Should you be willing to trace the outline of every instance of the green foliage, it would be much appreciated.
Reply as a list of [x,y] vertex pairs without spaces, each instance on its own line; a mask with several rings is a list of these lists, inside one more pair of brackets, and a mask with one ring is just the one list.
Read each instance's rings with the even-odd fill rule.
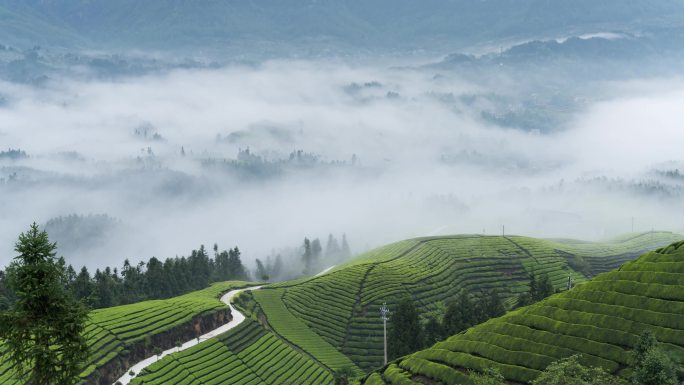
[[[85,266],[77,273],[70,274],[67,280],[67,285],[77,299],[85,300],[94,308],[103,308],[138,302],[145,300],[169,298],[205,288],[212,283],[233,280],[247,280],[247,272],[240,259],[241,253],[237,247],[219,252],[218,246],[214,244],[214,257],[210,257],[203,245],[192,251],[189,257],[169,258],[163,261],[155,257],[150,258],[147,262],[134,265],[125,259],[120,275],[118,270],[108,267],[96,270],[92,277]],[[68,266],[68,271],[73,271],[72,267]]]
[[314,262],[314,255],[312,251],[311,245],[311,241],[306,237],[303,242],[302,249],[303,249],[302,260],[304,267],[303,273],[306,275],[311,274]]
[[429,316],[423,328],[424,331],[425,343],[426,346],[430,346],[441,340],[445,337],[445,332],[443,327],[439,320],[433,316]]
[[27,232],[21,234],[14,250],[19,253],[7,270],[9,286],[16,294],[17,299],[9,308],[0,315],[0,338],[8,352],[9,359],[15,364],[19,375],[25,378],[28,384],[39,385],[57,384],[61,385],[77,383],[81,367],[88,356],[88,347],[83,336],[88,311],[83,304],[76,302],[64,288],[65,271],[55,258],[56,244],[50,242],[47,233],[39,230],[38,226],[34,223]]
[[632,366],[638,366],[642,362],[643,362],[648,352],[656,348],[657,348],[658,343],[657,339],[652,330],[648,329],[641,333],[634,348],[632,352],[632,358],[631,362]]
[[424,340],[418,314],[415,306],[413,302],[410,298],[405,298],[399,302],[395,309],[391,313],[389,322],[388,345],[388,356],[392,359],[406,355],[418,350],[423,347]]
[[[684,247],[671,246],[644,255],[634,261],[625,263],[620,269],[599,275],[590,281],[529,306],[518,309],[469,329],[429,348],[412,354],[395,363],[410,377],[423,376],[447,384],[469,383],[462,371],[472,370],[480,372],[489,367],[498,369],[507,382],[545,384],[623,384],[624,380],[607,374],[626,376],[634,372],[634,378],[649,384],[659,383],[669,384],[676,379],[672,361],[679,365],[684,361],[684,286]],[[655,342],[656,337],[667,350],[662,349]]]
[[[126,356],[129,352],[128,348],[135,343],[143,343],[147,349],[152,350],[154,346],[152,337],[168,330],[188,323],[200,314],[204,314],[226,308],[225,304],[220,301],[218,297],[229,290],[246,286],[250,283],[238,281],[232,281],[214,284],[206,289],[170,299],[146,301],[133,304],[91,311],[83,334],[91,353],[87,361],[80,365],[79,372],[81,377],[85,377],[91,374],[97,368],[102,366],[118,356]],[[6,355],[0,355],[0,384],[15,385],[23,384],[11,370],[11,363]],[[4,350],[4,345],[0,345],[0,352]]]
[[473,384],[474,385],[505,385],[503,377],[497,369],[488,368],[482,373],[470,372],[469,376]]
[[555,289],[547,274],[542,274],[538,280],[534,273],[531,273],[529,277],[530,284],[529,285],[529,291],[525,293],[521,293],[518,297],[517,306],[526,306],[538,302],[554,293]]
[[632,381],[633,385],[676,385],[678,384],[676,367],[668,356],[662,351],[654,334],[651,330],[646,330],[640,335],[632,353],[632,362],[634,367]]
[[333,376],[323,366],[297,350],[271,332],[267,331],[255,321],[248,319],[218,338],[209,340],[184,351],[167,356],[145,369],[132,381],[132,385],[164,385],[168,384],[201,385],[211,384],[252,385],[292,384],[303,385],[334,385]]
[[353,367],[348,366],[337,370],[334,373],[334,377],[335,385],[350,385],[352,380],[355,375],[355,371]]
[[541,373],[539,377],[532,382],[532,385],[619,385],[626,384],[625,380],[612,376],[603,369],[593,367],[589,368],[582,365],[577,354],[553,363],[547,367],[545,371]]
[[[381,366],[383,361],[382,323],[378,310],[384,301],[393,310],[397,308],[399,298],[410,296],[424,323],[431,317],[441,321],[447,311],[445,304],[458,298],[461,292],[471,293],[471,302],[481,305],[493,290],[506,308],[512,307],[520,293],[529,292],[527,281],[531,273],[538,277],[547,276],[554,289],[566,288],[569,275],[580,287],[587,277],[569,267],[568,260],[579,254],[590,267],[592,275],[612,269],[635,257],[637,251],[657,248],[678,238],[676,234],[655,232],[629,236],[609,242],[599,243],[566,240],[552,241],[516,236],[482,236],[464,235],[411,239],[387,245],[366,253],[322,276],[279,283],[272,286],[283,289],[281,300],[290,313],[331,345],[353,360],[361,369],[368,370]],[[489,319],[478,314],[473,325]]]
[[506,310],[499,296],[493,289],[482,294],[478,301],[473,301],[471,295],[465,291],[461,292],[456,299],[447,303],[446,310],[443,320],[443,327],[447,335],[456,334],[468,328],[492,318],[498,317],[505,314]]
[[469,295],[466,291],[462,291],[455,300],[447,303],[446,311],[443,320],[443,325],[448,336],[449,335],[455,334],[472,326],[476,323],[478,317],[477,316],[474,305]]

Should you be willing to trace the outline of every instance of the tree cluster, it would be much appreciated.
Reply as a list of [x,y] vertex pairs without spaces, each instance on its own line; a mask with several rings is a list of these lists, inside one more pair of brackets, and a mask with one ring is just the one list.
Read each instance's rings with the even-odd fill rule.
[[302,253],[303,273],[307,275],[311,274],[321,268],[326,264],[339,262],[351,256],[350,248],[344,233],[340,242],[331,234],[329,234],[324,253],[320,239],[317,238],[312,241],[307,238],[304,239],[302,246]]
[[256,262],[255,279],[262,281],[270,281],[282,277],[284,270],[283,257],[279,254],[272,259],[269,255],[267,258],[265,263],[258,258],[257,257]]
[[441,320],[431,315],[422,325],[412,300],[405,299],[398,303],[391,316],[388,342],[389,356],[393,359],[416,351],[433,344],[447,337],[492,318],[502,316],[506,310],[498,294],[494,291],[483,292],[477,297],[465,291],[461,291],[459,295],[446,303],[446,310]]
[[646,330],[640,336],[632,352],[632,366],[633,370],[632,381],[632,385],[677,385],[684,382],[684,368],[676,366],[666,352],[661,347],[652,331]]
[[538,278],[533,272],[529,276],[530,282],[529,287],[529,291],[521,294],[518,296],[517,307],[527,306],[540,301],[549,296],[554,294],[555,290],[547,274],[543,274]]
[[102,270],[97,269],[92,277],[85,266],[77,273],[70,264],[66,268],[66,286],[78,300],[83,299],[93,308],[101,308],[133,303],[145,300],[168,298],[204,288],[214,282],[233,280],[248,280],[248,274],[240,258],[240,252],[237,247],[219,252],[218,246],[214,244],[214,254],[212,258],[203,245],[186,257],[167,258],[163,261],[155,257],[134,266],[126,259],[121,270],[108,267]]

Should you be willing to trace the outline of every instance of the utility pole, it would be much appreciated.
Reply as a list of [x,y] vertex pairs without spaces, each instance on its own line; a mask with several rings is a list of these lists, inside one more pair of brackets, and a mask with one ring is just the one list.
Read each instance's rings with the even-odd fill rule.
[[505,225],[502,225],[502,237],[505,237]]
[[384,365],[387,365],[388,360],[387,347],[387,335],[386,324],[389,319],[389,314],[390,312],[385,303],[384,301],[383,304],[380,308],[381,318],[383,321],[384,343]]

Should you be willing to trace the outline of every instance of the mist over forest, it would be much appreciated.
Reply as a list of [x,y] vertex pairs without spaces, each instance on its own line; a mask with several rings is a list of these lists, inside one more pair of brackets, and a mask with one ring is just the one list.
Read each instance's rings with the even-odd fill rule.
[[[432,20],[419,14],[417,22],[401,24],[415,8],[402,2],[394,11],[399,27],[378,22],[379,15],[350,2],[320,2],[301,16],[307,28],[295,29],[272,15],[276,28],[259,32],[231,23],[201,50],[190,47],[204,36],[183,33],[186,20],[176,30],[165,13],[157,19],[166,44],[140,26],[144,39],[138,42],[125,33],[110,40],[108,32],[122,26],[96,7],[124,9],[125,2],[94,2],[70,13],[62,5],[39,7],[37,2],[2,1],[0,9],[41,26],[42,37],[16,23],[2,27],[13,40],[0,41],[0,264],[9,264],[16,235],[34,221],[50,231],[68,262],[93,267],[187,254],[201,245],[239,246],[247,265],[285,251],[297,256],[303,239],[347,235],[353,254],[387,242],[416,236],[461,233],[512,234],[597,240],[632,231],[683,230],[684,163],[681,153],[684,92],[682,30],[676,17],[684,8],[678,1],[658,2],[641,17],[628,7],[619,13],[597,10],[597,21],[579,15],[566,25],[549,28],[554,12],[539,6],[518,19],[545,20],[518,28],[481,28],[498,12],[506,12],[514,2],[479,2],[467,12],[484,16],[458,28],[464,34],[450,40],[447,20]],[[365,28],[334,30],[345,21]],[[219,2],[213,3],[195,17],[205,17]],[[241,8],[246,26],[253,11]],[[621,5],[610,1],[607,10]],[[291,45],[280,47],[281,37]]]

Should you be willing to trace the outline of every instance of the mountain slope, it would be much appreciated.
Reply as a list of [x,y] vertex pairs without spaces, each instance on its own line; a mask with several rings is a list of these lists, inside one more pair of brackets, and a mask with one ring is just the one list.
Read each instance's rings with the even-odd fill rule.
[[5,24],[0,25],[0,36],[12,37],[8,32],[18,35],[46,39],[52,38],[50,28],[57,28],[66,34],[77,33],[78,39],[88,40],[91,46],[148,47],[167,48],[197,45],[224,47],[231,45],[247,48],[256,44],[263,48],[276,49],[278,44],[295,45],[305,43],[314,51],[353,47],[365,49],[435,49],[460,47],[504,39],[510,41],[542,36],[575,33],[600,32],[606,30],[642,30],[649,27],[681,25],[684,6],[683,0],[664,0],[656,2],[641,0],[610,0],[599,2],[584,0],[569,2],[557,0],[501,0],[497,1],[429,0],[418,2],[407,0],[378,0],[374,1],[342,0],[302,0],[202,1],[160,0],[143,2],[132,0],[0,0],[0,6],[20,17],[30,17],[41,23],[24,24],[20,29],[5,29]]
[[258,385],[287,384],[316,385],[333,383],[332,375],[314,360],[292,348],[272,333],[265,330],[253,320],[246,320],[236,328],[221,336],[196,346],[184,352],[166,357],[144,370],[132,381],[132,385],[151,385],[174,384],[194,385],[207,384]]
[[[392,309],[404,297],[412,297],[421,316],[443,314],[443,302],[454,297],[463,289],[479,296],[484,290],[496,290],[509,304],[513,304],[517,294],[528,290],[528,274],[547,274],[556,288],[565,288],[569,275],[579,284],[594,275],[615,268],[627,260],[634,259],[643,252],[683,238],[671,233],[646,233],[622,238],[613,242],[597,243],[564,240],[553,241],[514,236],[482,236],[474,235],[422,238],[398,242],[375,250],[323,276],[268,286],[252,295],[259,305],[257,312],[278,334],[284,334],[303,323],[324,340],[348,357],[361,368],[366,370],[382,366],[382,325],[378,310],[384,301]],[[315,356],[319,353],[309,343],[305,334],[285,336],[293,344]],[[282,317],[283,310],[291,314],[286,319]]]
[[[114,379],[123,373],[121,369],[150,355],[153,346],[164,348],[173,347],[176,341],[195,338],[197,332],[210,330],[229,321],[231,316],[227,306],[219,300],[220,294],[233,289],[247,286],[248,282],[223,282],[214,284],[209,288],[169,299],[148,301],[92,311],[86,329],[86,337],[90,352],[89,362],[85,366],[81,377],[91,383],[101,377]],[[2,356],[3,348],[0,344],[0,384],[7,385],[24,384],[17,377],[10,363]]]
[[368,385],[436,383],[453,384],[468,384],[467,370],[480,371],[490,366],[499,369],[509,382],[528,383],[553,361],[580,353],[585,364],[602,367],[614,373],[625,375],[632,349],[640,333],[647,329],[651,329],[676,361],[684,364],[684,242],[680,242],[647,254],[611,272],[599,275],[591,281],[532,305],[509,313],[456,335],[427,349],[402,358],[390,364],[380,373],[374,373],[364,383]]

